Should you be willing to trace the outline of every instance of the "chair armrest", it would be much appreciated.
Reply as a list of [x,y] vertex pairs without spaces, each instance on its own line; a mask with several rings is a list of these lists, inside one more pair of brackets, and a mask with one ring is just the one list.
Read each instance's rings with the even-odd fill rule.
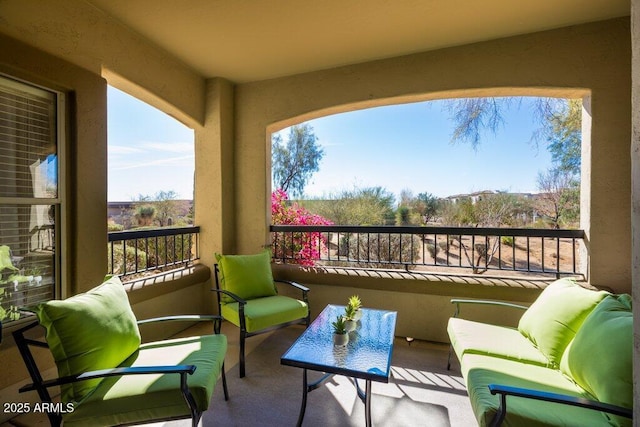
[[212,291],[219,293],[221,293],[227,295],[233,299],[237,302],[242,305],[244,305],[248,302],[237,295],[229,291],[221,289],[212,289]]
[[575,406],[608,413],[628,418],[632,418],[634,412],[630,409],[580,397],[573,396],[536,390],[495,384],[489,384],[488,387],[492,395],[499,394],[501,399],[499,411],[493,421],[491,425],[500,425],[507,413],[507,409],[506,396],[512,396]]
[[[169,374],[174,373],[183,375],[184,374],[192,375],[196,369],[196,365],[162,365],[158,366],[130,367],[122,367],[92,371],[75,375],[67,376],[41,382],[41,386],[47,388],[86,380],[116,376],[133,375],[158,374]],[[28,391],[36,390],[37,386],[33,384],[27,384],[19,389],[20,393]]]
[[168,316],[138,320],[137,323],[139,325],[157,322],[176,321],[188,321],[192,322],[203,321],[209,321],[224,320],[221,316],[217,315],[177,315],[173,316]]
[[490,300],[468,299],[451,299],[451,303],[456,305],[454,317],[458,317],[460,310],[460,304],[472,304],[494,306],[498,306],[512,308],[520,309],[524,311],[528,309],[529,307],[517,304],[502,301]]
[[161,322],[183,321],[196,322],[210,321],[213,322],[213,330],[215,334],[219,334],[221,329],[221,324],[223,320],[224,320],[222,316],[216,315],[175,315],[171,316],[165,316],[161,317],[138,320],[137,323],[139,325]]

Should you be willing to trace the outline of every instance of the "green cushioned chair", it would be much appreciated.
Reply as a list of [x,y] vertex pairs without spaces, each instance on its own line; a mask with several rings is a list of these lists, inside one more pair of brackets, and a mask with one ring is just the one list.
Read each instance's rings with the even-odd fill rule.
[[[34,310],[38,320],[12,333],[34,383],[21,387],[20,392],[36,391],[42,402],[57,410],[46,412],[52,425],[79,426],[102,426],[139,424],[162,420],[191,418],[193,427],[197,425],[202,413],[207,409],[218,377],[222,376],[225,400],[228,396],[224,368],[224,359],[227,347],[226,336],[220,334],[221,316],[172,316],[137,321],[131,309],[127,295],[119,279],[114,277],[88,292],[76,295],[65,300],[53,300],[38,305]],[[214,334],[142,343],[138,325],[166,321],[211,321]],[[43,381],[30,346],[49,347],[57,367],[59,379]],[[61,404],[53,405],[48,389],[55,386],[61,386]],[[28,337],[37,325],[44,327],[46,342]]]
[[245,376],[245,339],[266,332],[296,324],[304,324],[308,326],[310,322],[310,314],[307,294],[309,289],[297,283],[289,281],[276,281],[288,285],[302,292],[302,300],[278,294],[271,268],[271,253],[266,250],[258,254],[252,255],[224,255],[216,254],[215,277],[216,291],[220,316],[241,329],[240,330],[239,374],[241,378]]

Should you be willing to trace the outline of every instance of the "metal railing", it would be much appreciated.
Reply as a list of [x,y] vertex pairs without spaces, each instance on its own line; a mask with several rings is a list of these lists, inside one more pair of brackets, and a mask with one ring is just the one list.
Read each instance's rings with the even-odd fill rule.
[[154,271],[162,271],[189,265],[199,258],[199,246],[198,241],[200,229],[198,226],[165,228],[109,232],[108,237],[109,246],[108,255],[109,259],[108,268],[110,274],[123,276]]
[[[270,225],[273,258],[275,262],[314,265],[372,268],[391,268],[443,271],[471,271],[477,274],[490,270],[515,271],[519,272],[549,274],[557,276],[579,274],[579,255],[578,246],[585,237],[584,230],[551,229],[447,227],[341,226],[314,226]],[[314,258],[310,263],[308,257]]]

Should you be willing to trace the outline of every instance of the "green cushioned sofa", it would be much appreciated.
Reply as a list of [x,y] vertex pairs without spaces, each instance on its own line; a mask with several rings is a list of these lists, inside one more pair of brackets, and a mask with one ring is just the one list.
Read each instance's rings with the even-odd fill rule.
[[[226,336],[219,333],[221,317],[196,315],[172,316],[138,321],[130,307],[128,297],[119,279],[114,276],[88,292],[76,295],[65,300],[54,300],[43,303],[34,308],[38,320],[12,333],[34,383],[21,387],[20,392],[36,391],[47,408],[55,408],[46,412],[52,425],[79,426],[105,426],[139,424],[160,420],[191,418],[193,427],[197,425],[202,413],[208,408],[218,376],[222,376],[225,398],[229,398],[223,369],[227,345]],[[212,323],[212,335],[194,336],[142,343],[138,325],[160,321],[208,321]],[[43,381],[30,347],[49,347],[58,370],[59,379]],[[54,406],[48,388],[60,385],[60,404]],[[46,343],[32,336],[36,326],[44,326]]]
[[[588,289],[570,279],[560,279],[549,285],[529,308],[507,302],[454,299],[456,314],[450,319],[447,327],[452,350],[458,357],[473,410],[480,426],[498,425],[517,426],[631,426],[633,399],[632,370],[633,322],[630,296]],[[466,304],[483,304],[487,306],[501,306],[524,311],[516,328],[482,323],[460,318],[460,307]]]

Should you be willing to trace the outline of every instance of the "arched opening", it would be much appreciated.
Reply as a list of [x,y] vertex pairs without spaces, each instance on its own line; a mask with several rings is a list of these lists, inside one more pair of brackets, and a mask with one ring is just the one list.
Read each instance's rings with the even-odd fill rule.
[[[305,245],[302,235],[290,234],[291,243],[285,245],[286,236],[272,233],[272,239],[282,242],[276,256],[302,263],[310,263],[302,254],[305,249],[324,263],[370,268],[397,268],[449,272],[467,268],[477,275],[492,270],[540,275],[586,275],[588,260],[584,246],[580,210],[590,192],[581,191],[580,172],[590,164],[582,161],[582,144],[590,141],[590,118],[583,119],[583,100],[573,91],[553,91],[543,96],[513,97],[478,97],[432,100],[365,108],[298,121],[291,119],[271,134],[270,181],[272,191],[271,224],[368,227],[374,226],[421,227],[379,238],[379,230],[353,229],[341,235],[335,231],[318,229],[305,237],[310,241]],[[559,230],[554,235],[535,230]]]

